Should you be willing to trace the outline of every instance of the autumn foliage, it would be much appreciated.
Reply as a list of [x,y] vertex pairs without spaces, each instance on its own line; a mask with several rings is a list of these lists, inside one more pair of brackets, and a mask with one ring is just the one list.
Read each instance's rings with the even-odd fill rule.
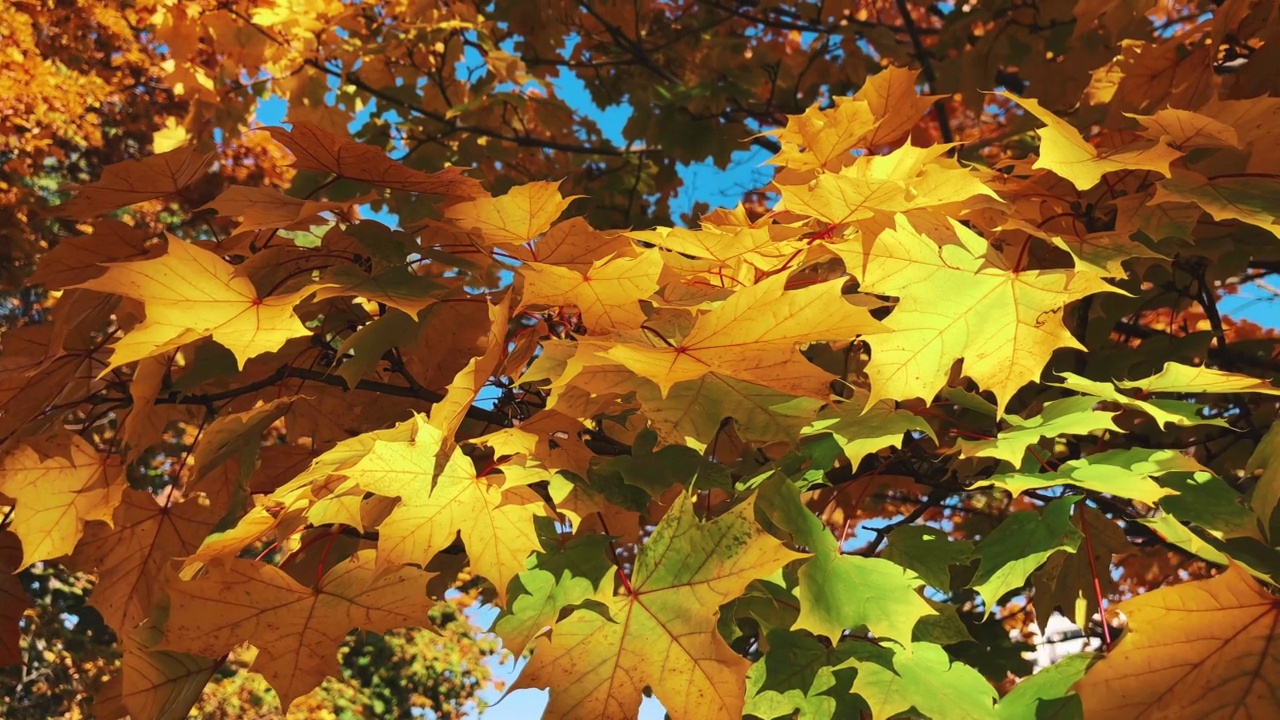
[[[512,653],[532,652],[516,686],[550,689],[547,718],[632,718],[650,694],[675,718],[1248,718],[1280,713],[1280,512],[1280,357],[1274,332],[1223,312],[1222,300],[1280,269],[1280,5],[1264,1],[927,4],[911,2],[363,3],[277,1],[92,3],[0,2],[0,183],[10,307],[0,346],[0,662],[30,664],[39,573],[71,577],[107,626],[116,669],[88,673],[70,715],[175,719],[228,693],[227,667],[250,667],[296,715],[459,709],[410,690],[350,698],[332,686],[361,654],[405,663],[436,630],[457,635],[458,608],[482,601],[499,609],[494,631]],[[706,159],[723,166],[748,147],[768,157],[764,180],[736,207],[672,212],[683,166]],[[1097,648],[1034,673],[1024,655],[1055,611],[1098,638]],[[270,95],[288,100],[284,126],[259,127],[254,118]],[[631,109],[622,130],[603,130],[587,103]]]

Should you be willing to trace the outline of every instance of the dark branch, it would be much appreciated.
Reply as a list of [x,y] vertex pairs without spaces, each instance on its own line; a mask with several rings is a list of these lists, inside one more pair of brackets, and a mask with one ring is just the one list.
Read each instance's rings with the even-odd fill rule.
[[[931,53],[924,45],[921,35],[912,18],[906,0],[895,0],[902,17],[906,31],[911,41],[923,74],[929,86],[931,92],[936,91],[937,79],[931,61]],[[954,136],[950,125],[948,113],[943,99],[936,99],[932,105],[939,125],[941,138],[945,144],[954,142]]]

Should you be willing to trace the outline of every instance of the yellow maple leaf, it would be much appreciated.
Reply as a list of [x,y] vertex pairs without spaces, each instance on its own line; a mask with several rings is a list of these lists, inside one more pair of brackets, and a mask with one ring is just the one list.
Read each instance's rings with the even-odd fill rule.
[[1041,140],[1039,158],[1033,167],[1047,169],[1068,180],[1080,190],[1086,190],[1096,185],[1107,172],[1125,170],[1142,170],[1155,172],[1165,177],[1171,177],[1170,163],[1183,155],[1161,141],[1138,146],[1130,146],[1104,153],[1084,139],[1076,129],[1044,108],[1034,99],[1019,97],[1006,92],[998,93],[1020,105],[1047,126],[1038,130]]
[[605,334],[616,330],[638,328],[646,319],[638,300],[648,297],[658,289],[658,277],[664,264],[657,251],[649,250],[636,257],[610,257],[594,262],[586,272],[535,262],[527,263],[519,269],[525,280],[521,306],[576,306],[581,313],[583,323],[592,335]]
[[1183,394],[1224,393],[1259,393],[1280,396],[1280,388],[1262,379],[1203,366],[1190,366],[1175,362],[1166,362],[1160,371],[1152,376],[1137,381],[1116,381],[1116,386],[1126,389],[1136,389],[1149,393],[1157,392]]
[[592,228],[586,220],[580,217],[573,217],[557,223],[539,237],[532,247],[513,246],[509,249],[513,256],[524,262],[533,261],[586,272],[594,261],[613,255],[629,253],[633,244],[619,231],[602,231]]
[[533,240],[549,230],[559,216],[577,196],[563,197],[559,190],[560,183],[539,181],[517,186],[504,195],[497,197],[486,197],[449,206],[444,211],[445,217],[462,229],[477,233],[489,244],[500,243],[522,244]]
[[1084,717],[1134,720],[1174,718],[1271,718],[1280,704],[1275,678],[1280,675],[1280,604],[1244,570],[1234,565],[1215,578],[1163,588],[1122,602],[1114,608],[1128,619],[1128,630],[1112,651],[1076,684],[1075,689],[1084,704]]
[[1163,108],[1151,116],[1125,114],[1141,123],[1143,129],[1140,134],[1152,140],[1166,140],[1177,148],[1185,150],[1202,147],[1240,147],[1239,137],[1236,129],[1209,116],[1187,110],[1172,108]]
[[104,219],[93,223],[92,234],[72,236],[60,240],[56,247],[41,257],[36,271],[28,281],[32,284],[40,284],[50,289],[60,289],[101,275],[105,270],[105,264],[146,257],[156,247],[146,245],[151,234],[116,220]]
[[916,88],[916,82],[920,71],[891,66],[869,77],[853,98],[867,103],[877,121],[875,129],[861,141],[868,147],[874,147],[895,142],[906,136],[933,102],[932,97],[920,96]]
[[288,339],[309,335],[310,331],[294,316],[293,307],[317,288],[312,285],[285,294],[262,297],[251,281],[214,253],[170,236],[167,253],[153,259],[112,264],[102,276],[88,280],[77,286],[137,299],[145,305],[146,319],[114,344],[112,356],[102,374],[124,364],[172,350],[202,337],[211,337],[234,354],[240,368],[252,357],[279,349]]
[[731,648],[715,629],[719,607],[742,594],[749,582],[769,575],[790,561],[803,557],[764,532],[754,518],[755,496],[707,523],[696,518],[689,495],[681,495],[639,552],[629,584],[607,604],[609,618],[595,608],[578,609],[557,624],[550,638],[540,638],[531,661],[518,680],[517,687],[551,687],[547,716],[565,719],[629,720],[636,716],[645,689],[649,687],[673,718],[737,719],[742,718],[748,662]]
[[781,228],[775,226],[734,228],[723,230],[706,225],[700,229],[680,228],[656,228],[652,230],[627,232],[627,236],[659,247],[666,250],[700,259],[715,261],[719,264],[728,265],[739,258],[755,253],[765,252],[779,240],[774,233]]
[[428,612],[432,606],[426,594],[429,573],[408,567],[375,574],[374,550],[360,551],[328,570],[315,588],[303,586],[277,567],[241,558],[208,566],[204,575],[191,581],[171,583],[172,610],[164,629],[165,639],[158,649],[184,652],[207,657],[220,657],[246,641],[260,649],[253,669],[261,673],[277,692],[284,707],[319,684],[327,676],[338,676],[337,648],[352,628],[381,632],[400,627],[430,626]]
[[983,182],[980,174],[944,157],[947,147],[943,145],[921,148],[908,145],[884,156],[864,156],[837,173],[824,173],[802,185],[790,185],[781,180],[777,182],[783,199],[778,208],[799,212],[835,225],[871,218],[878,212],[898,214],[920,209],[961,202],[984,196],[1000,201],[999,196]]
[[850,242],[831,246],[862,283],[863,291],[902,298],[883,324],[892,331],[867,337],[873,353],[866,371],[872,380],[868,408],[882,399],[932,398],[946,383],[954,361],[964,358],[964,373],[996,396],[1000,413],[1016,390],[1037,379],[1054,350],[1064,347],[1084,349],[1063,324],[1062,308],[1068,303],[1094,293],[1116,290],[1104,281],[1105,272],[1098,268],[1016,271],[993,265],[985,260],[986,241],[954,220],[950,220],[959,243],[942,246],[917,231],[900,216],[894,229],[884,231],[874,241]]
[[849,155],[852,149],[859,146],[864,137],[875,131],[880,121],[865,100],[838,98],[834,107],[827,109],[811,106],[803,114],[789,116],[785,128],[771,132],[783,145],[783,150],[769,162],[796,170],[806,170],[839,166],[834,162]]
[[[455,450],[429,490],[401,495],[401,502],[379,526],[378,563],[383,567],[411,563],[425,566],[435,555],[448,547],[460,536],[474,571],[492,582],[496,589],[499,605],[505,605],[508,582],[524,569],[527,558],[542,547],[533,522],[536,516],[552,516],[544,501],[528,487],[504,487],[502,475],[477,477],[472,461],[459,450]],[[365,481],[361,485],[371,492],[380,493],[382,485]]]
[[21,541],[23,549],[22,569],[38,561],[58,558],[71,553],[83,535],[87,521],[99,520],[109,523],[125,488],[124,471],[118,457],[100,454],[86,441],[78,436],[66,434],[19,446],[0,461],[0,494],[15,501],[12,529]]
[[1280,207],[1275,200],[1280,183],[1275,177],[1233,176],[1210,178],[1191,171],[1179,171],[1171,178],[1157,184],[1155,193],[1150,202],[1154,204],[1177,203],[1193,203],[1211,215],[1216,221],[1237,220],[1263,228],[1280,238]]
[[630,343],[609,345],[602,354],[659,385],[664,397],[674,384],[715,372],[800,396],[826,397],[831,376],[806,360],[797,347],[803,343],[852,339],[858,335],[881,332],[884,326],[870,316],[869,310],[846,301],[842,294],[843,278],[786,292],[786,276],[780,274],[733,294],[715,309],[698,318],[692,330],[683,339],[656,339],[651,346]]

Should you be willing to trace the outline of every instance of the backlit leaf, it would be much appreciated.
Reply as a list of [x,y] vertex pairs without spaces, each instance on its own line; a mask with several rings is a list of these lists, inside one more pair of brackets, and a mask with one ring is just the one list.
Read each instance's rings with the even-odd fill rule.
[[1072,506],[1081,499],[1073,497],[1054,501],[1045,507],[1043,512],[1021,511],[1012,514],[976,546],[976,556],[981,561],[970,585],[980,593],[985,602],[984,615],[989,615],[993,608],[1006,593],[1023,585],[1028,576],[1057,551],[1076,552],[1084,536],[1071,522]]
[[114,344],[108,369],[177,348],[202,337],[211,337],[232,352],[241,368],[249,358],[278,349],[289,339],[311,334],[294,313],[293,307],[315,288],[307,287],[280,295],[262,296],[249,280],[215,254],[170,236],[166,254],[154,259],[114,264],[102,276],[83,283],[79,286],[141,300],[145,307],[146,319]]
[[64,217],[90,217],[104,212],[173,194],[194,181],[208,170],[214,156],[210,153],[198,152],[192,145],[138,160],[129,160],[108,167],[98,181],[78,187],[76,197],[58,206],[55,212]]
[[606,607],[610,618],[592,609],[579,609],[557,625],[551,639],[539,641],[518,685],[553,688],[547,712],[564,719],[593,717],[621,720],[635,716],[644,690],[647,686],[675,717],[741,718],[749,663],[730,649],[714,630],[719,606],[740,595],[752,579],[765,577],[799,556],[762,531],[753,518],[755,502],[750,500],[708,523],[696,519],[690,498],[680,497],[637,556],[629,587],[613,597]]
[[160,648],[217,658],[244,642],[254,643],[260,651],[254,669],[265,676],[286,706],[338,671],[337,647],[352,628],[381,633],[397,627],[428,626],[427,573],[409,567],[375,574],[374,551],[366,549],[330,568],[315,588],[303,586],[279,569],[259,562],[238,559],[209,567],[202,577],[169,586],[173,604]]
[[112,514],[125,489],[124,470],[118,458],[101,454],[79,436],[66,434],[35,444],[24,444],[14,449],[0,460],[0,493],[16,502],[13,531],[21,540],[23,551],[19,570],[39,561],[53,559],[70,554],[84,533],[86,524],[93,520],[112,522]]
[[1276,642],[1277,614],[1280,610],[1274,598],[1238,567],[1231,567],[1218,577],[1155,590],[1117,605],[1115,611],[1125,613],[1128,630],[1113,650],[1091,668],[1075,688],[1083,703],[1085,717],[1124,717],[1131,718],[1200,717],[1242,718],[1267,716],[1280,702],[1272,680],[1280,670],[1280,643]]
[[1037,130],[1041,140],[1039,155],[1035,167],[1048,169],[1073,183],[1079,190],[1086,190],[1097,184],[1107,172],[1129,170],[1144,170],[1171,177],[1170,163],[1181,157],[1181,153],[1160,141],[1150,144],[1104,152],[1088,142],[1070,125],[1045,109],[1034,99],[1022,98],[1003,92],[999,94],[1017,103],[1048,126]]

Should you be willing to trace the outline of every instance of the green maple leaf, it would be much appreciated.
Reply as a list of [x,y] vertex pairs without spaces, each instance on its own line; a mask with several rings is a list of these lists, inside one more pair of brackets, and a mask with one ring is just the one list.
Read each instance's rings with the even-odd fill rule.
[[933,429],[923,419],[908,411],[896,409],[893,402],[884,401],[865,408],[861,413],[843,412],[836,414],[824,413],[803,429],[802,435],[830,434],[840,446],[852,465],[856,467],[865,456],[888,447],[896,447],[902,443],[904,434],[916,431],[936,440]]
[[1079,506],[1073,518],[1073,525],[1088,533],[1090,549],[1080,548],[1078,552],[1060,551],[1053,554],[1033,576],[1035,591],[1033,602],[1037,618],[1045,623],[1056,607],[1060,609],[1064,616],[1081,627],[1085,627],[1091,618],[1099,609],[1094,583],[1095,576],[1103,596],[1111,596],[1116,592],[1115,583],[1109,572],[1113,556],[1133,549],[1123,531],[1115,522],[1088,506]]
[[1072,692],[1072,687],[1100,656],[1093,653],[1078,653],[1066,657],[1021,682],[1002,698],[996,708],[996,713],[1000,720],[1083,720],[1083,709],[1079,697]]
[[1029,575],[1052,555],[1061,550],[1075,552],[1083,537],[1080,532],[1071,522],[1071,507],[1082,498],[1077,496],[1056,500],[1045,507],[1043,512],[1025,511],[1012,513],[976,546],[976,556],[981,560],[978,569],[970,585],[985,599],[984,616],[989,615],[998,600],[1011,590],[1021,587]]
[[1205,469],[1197,461],[1176,451],[1131,448],[1110,450],[1063,463],[1056,471],[1035,474],[1027,473],[1010,473],[997,475],[978,483],[973,487],[997,487],[1018,495],[1029,490],[1071,485],[1094,491],[1142,501],[1151,504],[1177,491],[1158,484],[1153,478],[1172,472],[1192,472]]
[[1083,394],[1117,403],[1127,408],[1137,410],[1148,414],[1162,426],[1188,426],[1204,424],[1227,426],[1226,422],[1219,418],[1208,418],[1200,415],[1205,406],[1187,401],[1163,399],[1146,400],[1133,398],[1123,394],[1112,383],[1096,381],[1068,372],[1058,372],[1064,382],[1048,384],[1070,389]]
[[799,570],[796,594],[800,602],[800,615],[794,627],[836,640],[847,630],[864,627],[874,635],[909,641],[916,623],[922,618],[936,613],[918,592],[924,581],[912,571],[885,559],[841,555],[837,541],[821,522],[802,505],[794,485],[784,478],[774,477],[760,488],[762,507],[772,521],[813,552],[813,556]]
[[933,527],[917,525],[907,525],[895,529],[888,535],[888,544],[883,554],[884,558],[916,572],[931,587],[947,590],[951,583],[949,567],[965,563],[972,557],[974,542],[967,540],[952,540],[947,533]]
[[994,689],[981,674],[969,666],[953,661],[941,647],[930,643],[915,643],[904,646],[887,642],[879,646],[867,644],[859,648],[856,659],[847,663],[857,667],[858,672],[852,691],[862,697],[870,707],[872,720],[886,719],[913,710],[925,717],[952,720],[992,720],[995,716],[994,702],[997,696]]
[[1046,438],[1067,434],[1083,435],[1103,430],[1122,432],[1113,422],[1115,413],[1093,410],[1097,399],[1088,397],[1071,397],[1047,402],[1040,414],[1027,418],[1009,415],[1004,418],[1012,427],[999,433],[993,440],[977,440],[959,439],[956,446],[962,457],[992,457],[1006,461],[1016,467],[1020,465],[1025,456],[1028,447]]
[[860,699],[850,693],[854,672],[852,668],[842,667],[852,656],[855,647],[850,643],[842,643],[832,648],[805,634],[776,629],[767,634],[767,651],[762,659],[753,665],[747,676],[747,700],[744,713],[768,720],[780,717],[791,717],[796,713],[802,718],[817,720],[856,717],[866,706]]

